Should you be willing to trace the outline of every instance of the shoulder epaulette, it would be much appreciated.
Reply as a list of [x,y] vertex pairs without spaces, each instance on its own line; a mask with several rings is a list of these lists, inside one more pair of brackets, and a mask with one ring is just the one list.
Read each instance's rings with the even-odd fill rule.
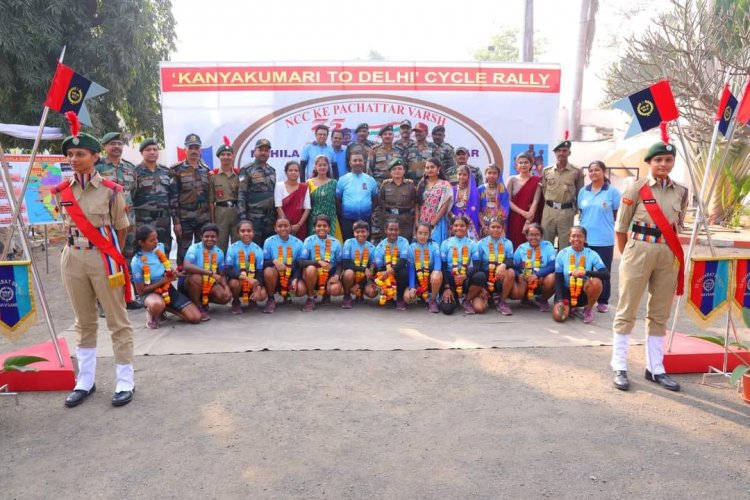
[[101,181],[104,186],[108,188],[117,192],[121,192],[123,190],[123,186],[120,185],[110,180],[102,178]]
[[219,167],[215,168],[209,172],[209,175],[215,175],[219,173]]
[[52,190],[52,194],[56,194],[64,190],[69,188],[70,186],[71,179],[65,179],[54,187]]
[[181,162],[177,162],[169,166],[168,169],[170,169],[170,170],[179,166],[183,164],[185,162],[179,161]]
[[238,167],[233,167],[233,170],[235,174],[239,174],[240,168]]

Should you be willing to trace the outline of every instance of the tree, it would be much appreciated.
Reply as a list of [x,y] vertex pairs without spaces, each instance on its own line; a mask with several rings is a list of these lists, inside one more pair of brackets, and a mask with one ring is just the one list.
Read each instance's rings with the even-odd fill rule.
[[[487,61],[516,62],[521,60],[520,55],[519,28],[515,27],[502,27],[499,32],[492,37],[486,48],[474,51],[473,58],[478,61]],[[544,54],[547,43],[547,40],[535,33],[534,60],[538,60]]]
[[[721,89],[727,74],[732,75],[730,79],[734,93],[738,94],[750,71],[750,18],[747,0],[718,0],[711,5],[704,1],[672,0],[671,9],[657,16],[648,30],[641,34],[627,38],[624,44],[626,48],[620,61],[609,68],[606,77],[606,92],[609,100],[613,101],[646,87],[665,77],[669,78],[675,98],[685,123],[685,128],[696,170],[698,181],[702,182],[713,125]],[[732,152],[722,172],[715,172],[719,177],[716,190],[709,204],[709,220],[715,223],[728,223],[742,203],[742,189],[750,175],[750,162],[747,145],[750,141],[750,134],[744,126],[736,135],[738,143],[732,145]]]
[[[159,61],[168,59],[175,46],[175,25],[171,10],[171,0],[84,0],[73,2],[62,0],[16,0],[0,3],[0,25],[3,31],[0,44],[0,122],[36,124],[62,47],[67,46],[64,63],[108,89],[108,94],[87,101],[95,134],[121,129],[135,135],[162,135],[161,107],[159,101]],[[51,113],[47,124],[61,127],[65,120],[59,114]]]

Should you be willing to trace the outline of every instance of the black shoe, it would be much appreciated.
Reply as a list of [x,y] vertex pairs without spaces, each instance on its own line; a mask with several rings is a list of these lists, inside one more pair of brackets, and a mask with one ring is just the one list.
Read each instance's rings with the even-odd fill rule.
[[665,374],[652,374],[649,370],[645,370],[645,378],[650,381],[657,383],[661,385],[665,388],[672,391],[680,391],[680,385],[675,381]]
[[128,310],[135,310],[142,309],[144,306],[140,303],[134,300],[127,303],[126,308]]
[[629,388],[629,382],[627,374],[627,371],[623,370],[615,370],[613,373],[613,385],[618,389],[626,392]]
[[88,391],[80,389],[75,390],[68,395],[65,400],[65,406],[71,408],[83,403],[86,398],[95,391],[95,385],[93,385],[91,389]]
[[116,407],[123,406],[127,404],[132,401],[134,392],[134,388],[133,390],[116,392],[113,396],[112,401],[112,405]]

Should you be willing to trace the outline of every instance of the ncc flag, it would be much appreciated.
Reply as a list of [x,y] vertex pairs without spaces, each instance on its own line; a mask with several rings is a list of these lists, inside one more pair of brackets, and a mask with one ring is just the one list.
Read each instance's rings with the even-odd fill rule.
[[723,136],[727,136],[733,115],[737,107],[738,102],[732,93],[727,83],[724,88],[720,101],[715,120],[719,122],[719,130]]
[[750,80],[746,86],[746,87],[739,106],[737,113],[737,121],[746,124],[750,121]]
[[658,127],[662,121],[668,122],[677,119],[679,115],[668,79],[663,80],[647,88],[637,92],[614,103],[613,108],[623,110],[633,118],[630,127],[626,133],[624,138]]
[[91,126],[90,118],[84,100],[106,93],[107,89],[79,74],[59,62],[50,87],[44,105],[60,113],[71,111],[77,115],[81,123]]

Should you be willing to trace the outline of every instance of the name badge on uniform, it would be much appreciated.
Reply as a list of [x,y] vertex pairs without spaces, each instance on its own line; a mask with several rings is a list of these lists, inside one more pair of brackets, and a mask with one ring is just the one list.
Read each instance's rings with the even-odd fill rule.
[[69,201],[61,201],[60,204],[63,207],[73,206],[73,202]]

